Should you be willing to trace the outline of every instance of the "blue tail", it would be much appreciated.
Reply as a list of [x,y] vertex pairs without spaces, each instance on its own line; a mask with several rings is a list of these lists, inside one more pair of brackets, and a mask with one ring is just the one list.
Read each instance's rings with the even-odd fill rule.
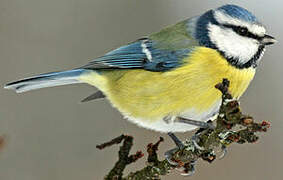
[[82,69],[75,69],[73,70],[57,72],[53,72],[44,74],[40,74],[40,75],[24,79],[6,84],[4,88],[9,89],[11,89],[19,93],[42,88],[58,86],[70,84],[81,83],[83,83],[79,81],[79,76],[86,70]]

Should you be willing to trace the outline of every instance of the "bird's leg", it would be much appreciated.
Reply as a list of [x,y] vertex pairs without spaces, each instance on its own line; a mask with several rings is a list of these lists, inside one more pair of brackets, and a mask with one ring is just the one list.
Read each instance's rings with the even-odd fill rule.
[[179,122],[191,125],[197,126],[204,129],[215,129],[215,127],[212,123],[211,121],[206,122],[194,120],[184,118],[180,117],[177,117],[175,121],[175,122]]
[[[194,134],[192,138],[192,142],[196,148],[196,149],[200,150],[204,150],[204,148],[198,145],[199,137],[204,130],[211,129],[215,129],[215,127],[212,123],[212,121],[205,122],[193,120],[187,119],[180,117],[178,117],[173,121],[176,122],[184,123],[200,127],[200,129]],[[168,134],[177,146],[176,148],[170,150],[165,153],[165,156],[168,162],[173,165],[178,165],[178,163],[171,160],[174,153],[180,149],[184,148],[185,146],[174,133],[170,132]]]
[[171,160],[173,155],[174,155],[174,153],[180,149],[183,149],[185,147],[183,143],[174,133],[170,132],[168,134],[171,139],[173,140],[177,147],[168,151],[165,152],[165,156],[168,162],[172,165],[177,166],[178,164],[178,163]]
[[200,146],[199,147],[198,141],[199,143],[199,137],[204,130],[211,129],[215,129],[215,127],[212,123],[212,121],[205,122],[182,118],[183,117],[178,117],[175,122],[179,122],[188,124],[200,127],[200,129],[193,135],[191,140],[195,147],[199,150],[204,150],[204,148]]
[[169,136],[174,142],[179,149],[180,149],[184,148],[184,144],[182,142],[174,133],[170,132],[168,134]]

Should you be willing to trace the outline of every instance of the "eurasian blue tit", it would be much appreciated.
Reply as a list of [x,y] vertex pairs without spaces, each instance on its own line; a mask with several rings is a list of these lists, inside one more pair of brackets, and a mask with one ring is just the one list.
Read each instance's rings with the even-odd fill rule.
[[42,88],[79,83],[86,83],[99,88],[98,92],[88,97],[83,101],[106,97],[114,107],[118,109],[126,119],[142,127],[161,132],[184,132],[194,130],[197,126],[177,121],[180,117],[201,122],[205,122],[217,114],[221,103],[221,93],[214,86],[226,77],[230,82],[229,91],[235,99],[239,98],[246,90],[254,76],[258,65],[267,45],[275,43],[275,38],[266,34],[265,28],[252,13],[241,7],[234,5],[225,5],[216,9],[210,10],[199,16],[187,19],[140,39],[111,51],[81,67],[65,71],[42,74],[10,83],[5,86],[6,89],[11,89],[19,93]]

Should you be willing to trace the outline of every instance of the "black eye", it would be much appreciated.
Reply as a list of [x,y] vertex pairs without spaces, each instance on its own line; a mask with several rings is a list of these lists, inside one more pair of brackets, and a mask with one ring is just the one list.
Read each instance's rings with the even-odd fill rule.
[[263,37],[260,36],[252,33],[247,29],[249,28],[238,26],[226,24],[222,24],[223,27],[231,29],[236,33],[242,36],[244,36],[250,38],[257,39],[255,40],[261,41]]
[[250,34],[247,28],[245,27],[231,25],[225,24],[223,24],[224,27],[232,29],[233,31],[242,36],[248,36]]
[[238,27],[236,31],[237,33],[243,36],[246,36],[248,33],[248,29],[244,27]]

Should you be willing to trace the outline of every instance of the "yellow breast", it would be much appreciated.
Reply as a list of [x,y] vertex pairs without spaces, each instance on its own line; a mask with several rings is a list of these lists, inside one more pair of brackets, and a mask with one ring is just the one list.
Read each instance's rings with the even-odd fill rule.
[[149,121],[154,121],[169,115],[177,116],[188,110],[193,110],[192,113],[204,114],[216,104],[221,98],[221,93],[213,87],[224,78],[230,79],[230,91],[234,98],[239,98],[247,88],[255,73],[255,69],[251,68],[245,69],[238,69],[232,66],[215,50],[208,48],[201,47],[194,50],[194,52],[184,60],[184,65],[168,72],[153,72],[140,69],[136,70],[115,70],[103,71],[99,73],[92,72],[87,76],[81,77],[83,81],[95,86],[102,90],[107,96],[113,105],[125,115],[137,118],[145,119]]

